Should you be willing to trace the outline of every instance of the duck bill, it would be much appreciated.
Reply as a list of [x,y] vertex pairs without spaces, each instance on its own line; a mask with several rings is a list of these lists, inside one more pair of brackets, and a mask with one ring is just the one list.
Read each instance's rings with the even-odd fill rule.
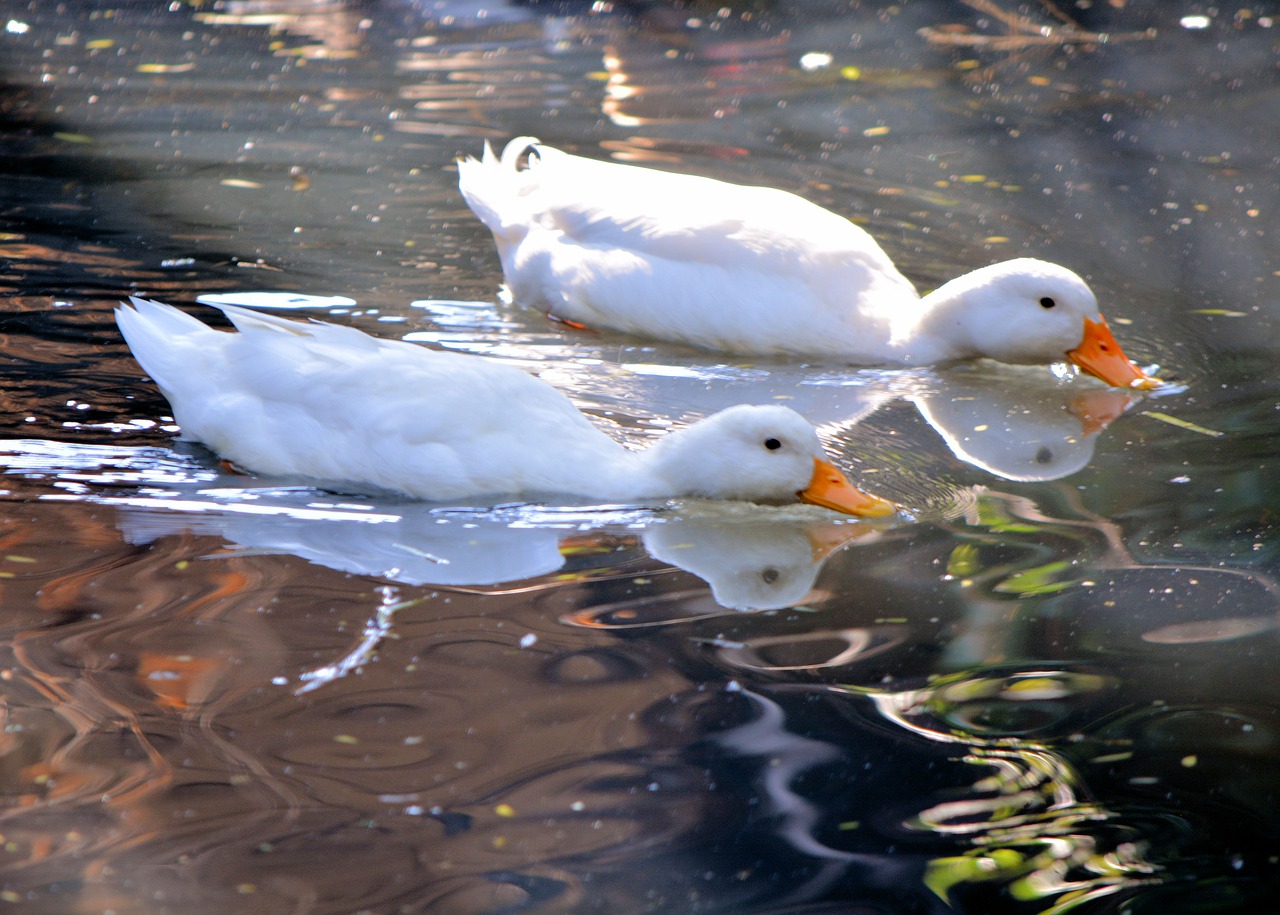
[[1101,315],[1097,321],[1084,318],[1084,336],[1080,346],[1067,352],[1067,357],[1084,371],[1097,377],[1109,384],[1118,387],[1147,390],[1157,387],[1162,383],[1157,379],[1144,373],[1128,359],[1110,331],[1105,319]]
[[860,517],[883,517],[896,513],[896,507],[893,503],[855,488],[838,468],[823,459],[814,458],[814,473],[808,486],[798,493],[798,497],[805,502]]

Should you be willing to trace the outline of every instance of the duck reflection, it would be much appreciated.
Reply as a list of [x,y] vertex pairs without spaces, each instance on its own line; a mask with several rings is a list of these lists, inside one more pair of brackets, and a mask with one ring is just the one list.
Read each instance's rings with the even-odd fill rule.
[[[193,500],[124,500],[135,508],[121,513],[119,524],[135,544],[183,530],[218,536],[234,547],[233,552],[288,553],[335,570],[411,585],[473,587],[511,584],[558,574],[572,555],[592,551],[589,512],[579,513],[571,523],[529,508],[496,513],[401,502],[376,508],[360,503],[315,502],[301,505],[277,498],[241,503]],[[828,556],[852,540],[877,537],[877,526],[829,520],[820,512],[737,506],[725,509],[692,504],[677,511],[649,517],[632,536],[631,558],[643,548],[654,558],[700,577],[710,586],[713,601],[726,610],[774,610],[804,602]],[[607,554],[627,549],[616,538],[602,546]]]
[[644,531],[644,544],[651,556],[693,573],[710,584],[713,598],[724,607],[741,610],[777,609],[802,604],[811,591],[827,557],[853,540],[875,540],[879,529],[863,524],[814,520],[803,521],[773,520],[722,522],[712,518],[677,518]]
[[1087,381],[1078,384],[1037,372],[1025,372],[1014,367],[979,365],[954,368],[943,374],[938,388],[909,396],[924,419],[937,431],[956,458],[1005,479],[1025,482],[1057,480],[1082,470],[1092,458],[1098,434],[1144,395],[1119,388],[1100,388]]

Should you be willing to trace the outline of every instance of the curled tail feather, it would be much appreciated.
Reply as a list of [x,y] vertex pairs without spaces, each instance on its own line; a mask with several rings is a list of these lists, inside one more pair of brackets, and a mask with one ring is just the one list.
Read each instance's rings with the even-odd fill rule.
[[507,143],[499,157],[486,140],[481,159],[467,157],[458,161],[459,188],[470,208],[490,230],[500,246],[518,243],[528,231],[529,214],[522,200],[534,186],[528,168],[520,169],[520,160],[526,154],[537,155],[540,141],[531,137],[518,137]]

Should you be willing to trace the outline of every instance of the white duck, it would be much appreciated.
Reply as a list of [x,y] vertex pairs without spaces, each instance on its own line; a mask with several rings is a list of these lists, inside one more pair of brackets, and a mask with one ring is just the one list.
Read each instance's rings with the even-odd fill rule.
[[895,511],[891,503],[856,490],[824,457],[816,432],[798,413],[778,406],[736,406],[671,434],[643,452],[630,452],[592,425],[563,394],[517,368],[474,356],[430,350],[414,344],[374,338],[354,329],[320,322],[302,323],[230,306],[221,307],[240,333],[223,333],[168,305],[135,298],[115,310],[117,322],[136,359],[168,398],[183,433],[243,468],[267,475],[294,475],[323,483],[373,486],[424,499],[442,500],[492,494],[558,493],[621,501],[687,496],[768,501],[806,501],[852,514],[882,517]]
[[1111,334],[1086,283],[1070,269],[1026,257],[974,270],[921,298],[869,234],[843,218],[791,193],[577,157],[523,137],[509,142],[499,159],[486,143],[483,158],[459,161],[459,187],[468,205],[494,234],[508,287],[516,303],[537,307],[556,319],[583,326],[610,329],[731,352],[823,356],[857,364],[919,365],[981,357],[1012,363],[1052,363],[1068,359],[1112,385],[1146,389],[1160,384],[1131,363]]

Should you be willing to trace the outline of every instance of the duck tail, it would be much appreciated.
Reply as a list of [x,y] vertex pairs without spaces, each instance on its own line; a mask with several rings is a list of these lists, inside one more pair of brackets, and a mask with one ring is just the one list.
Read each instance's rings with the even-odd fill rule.
[[209,343],[207,336],[222,337],[221,333],[170,305],[131,296],[129,304],[122,303],[115,310],[116,321],[134,357],[142,368],[166,394],[181,387],[184,378],[200,377],[204,361],[200,354]]
[[503,150],[499,163],[503,168],[512,172],[517,172],[520,158],[527,153],[538,155],[541,144],[537,138],[529,136],[515,138],[508,142]]
[[521,159],[527,154],[531,162],[539,153],[540,141],[531,137],[518,137],[507,143],[499,157],[486,140],[481,158],[468,157],[458,160],[459,188],[469,207],[494,235],[499,244],[518,242],[528,230],[528,220],[523,198],[536,186],[529,167],[520,169]]

